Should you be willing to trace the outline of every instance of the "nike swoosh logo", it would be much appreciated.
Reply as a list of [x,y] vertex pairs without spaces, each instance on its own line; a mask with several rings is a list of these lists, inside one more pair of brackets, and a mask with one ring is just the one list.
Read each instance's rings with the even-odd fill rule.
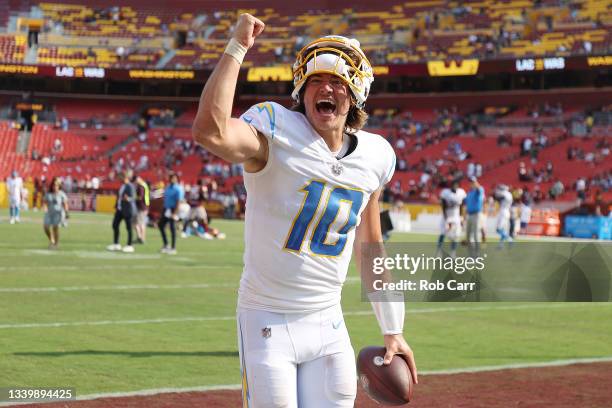
[[338,329],[342,323],[343,320],[341,320],[336,323],[332,322],[332,325],[334,329]]

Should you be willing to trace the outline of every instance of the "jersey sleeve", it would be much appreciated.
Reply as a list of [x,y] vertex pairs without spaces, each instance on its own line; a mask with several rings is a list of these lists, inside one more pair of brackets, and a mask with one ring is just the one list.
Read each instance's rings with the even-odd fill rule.
[[254,105],[241,115],[240,119],[254,127],[269,140],[274,141],[279,128],[280,120],[285,108],[273,102],[264,102]]
[[440,196],[439,197],[441,201],[446,200],[447,200],[448,196],[448,189],[444,189],[440,192]]
[[384,139],[384,146],[385,144],[384,152],[386,160],[385,161],[385,175],[382,181],[380,186],[381,188],[390,182],[394,174],[396,165],[396,155],[394,150],[390,144]]

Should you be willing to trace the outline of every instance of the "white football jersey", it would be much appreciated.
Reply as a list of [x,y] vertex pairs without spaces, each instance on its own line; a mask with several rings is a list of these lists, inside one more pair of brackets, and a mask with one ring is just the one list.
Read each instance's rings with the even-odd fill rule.
[[269,149],[267,165],[257,173],[245,172],[244,179],[247,192],[246,208],[244,269],[239,290],[239,307],[282,313],[317,311],[340,303],[341,287],[345,279],[351,257],[356,227],[360,221],[360,216],[371,195],[391,179],[395,165],[395,154],[389,143],[380,136],[362,131],[356,132],[357,146],[351,153],[339,160],[332,153],[323,139],[313,128],[303,114],[289,110],[274,102],[265,102],[253,106],[241,116],[242,120],[252,125],[267,138]]
[[507,191],[502,191],[497,194],[499,199],[500,212],[509,212],[512,204],[513,202],[513,198],[511,192]]
[[9,177],[7,181],[7,187],[9,198],[14,199],[20,199],[23,186],[23,181],[21,177]]
[[460,218],[460,207],[466,196],[465,190],[461,188],[457,188],[455,192],[448,188],[441,190],[440,199],[445,201],[447,205],[445,211],[446,219],[456,219]]

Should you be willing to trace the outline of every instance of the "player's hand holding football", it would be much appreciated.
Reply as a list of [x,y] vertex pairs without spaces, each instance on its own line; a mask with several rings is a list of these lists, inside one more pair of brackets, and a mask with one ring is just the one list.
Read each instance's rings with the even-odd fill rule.
[[417,370],[413,351],[400,333],[395,335],[385,335],[384,340],[386,349],[386,353],[384,357],[384,364],[386,365],[390,364],[392,359],[395,354],[399,354],[407,362],[414,384],[418,384]]
[[245,13],[240,15],[235,27],[232,37],[248,49],[252,47],[256,37],[265,29],[265,25],[262,21],[247,13]]

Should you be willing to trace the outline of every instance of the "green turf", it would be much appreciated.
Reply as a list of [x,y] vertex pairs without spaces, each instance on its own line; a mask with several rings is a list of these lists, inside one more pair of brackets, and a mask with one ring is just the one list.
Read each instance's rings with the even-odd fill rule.
[[[0,226],[0,369],[0,386],[72,386],[80,395],[103,392],[116,392],[167,387],[186,387],[239,383],[234,314],[237,287],[242,266],[242,222],[215,221],[215,225],[228,234],[226,241],[207,241],[196,238],[179,239],[177,256],[163,256],[157,252],[162,244],[156,230],[150,228],[148,244],[136,248],[136,254],[107,253],[104,248],[111,240],[110,216],[101,214],[74,214],[67,229],[61,229],[61,249],[49,252],[41,224],[41,214],[28,213],[20,225],[8,225],[4,209]],[[605,304],[518,304],[514,303],[452,304],[417,303],[407,305],[406,337],[414,349],[420,370],[432,370],[586,357],[612,356],[612,308]],[[349,315],[346,320],[356,350],[365,345],[382,343],[373,315]],[[360,300],[360,287],[351,267],[351,279],[344,288],[343,305],[346,312],[370,310],[370,305]],[[435,236],[413,235],[395,235],[395,241],[433,241]],[[203,285],[210,287],[129,288],[130,285]],[[23,327],[17,325],[73,323],[58,327]],[[135,322],[155,319],[184,319],[176,322]],[[31,288],[27,291],[7,291],[6,288]],[[117,285],[129,286],[120,290]]]

